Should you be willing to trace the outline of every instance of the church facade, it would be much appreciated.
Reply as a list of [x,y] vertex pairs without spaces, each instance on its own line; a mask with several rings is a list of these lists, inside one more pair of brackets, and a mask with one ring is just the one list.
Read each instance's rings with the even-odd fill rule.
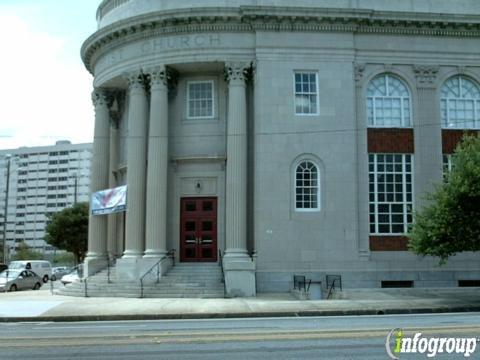
[[477,0],[393,2],[385,0],[298,0],[294,4],[285,0],[206,0],[198,1],[104,0],[97,11],[98,29],[82,46],[82,59],[94,78],[95,128],[91,180],[91,192],[127,184],[127,212],[105,216],[91,216],[86,271],[91,275],[106,266],[107,258],[116,258],[117,276],[136,282],[155,262],[166,260],[161,272],[169,271],[167,252],[174,249],[177,262],[223,262],[227,296],[254,296],[256,292],[279,292],[293,289],[293,275],[300,274],[316,281],[324,281],[326,274],[341,275],[344,287],[414,286],[419,287],[457,286],[461,281],[480,280],[478,255],[463,252],[438,268],[438,259],[421,258],[408,251],[406,234],[413,219],[413,212],[425,205],[424,195],[435,188],[451,164],[451,154],[465,131],[480,131],[480,4]]

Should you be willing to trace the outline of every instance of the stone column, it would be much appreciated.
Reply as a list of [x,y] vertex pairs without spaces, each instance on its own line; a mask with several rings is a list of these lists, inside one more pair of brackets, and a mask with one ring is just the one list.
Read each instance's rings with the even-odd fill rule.
[[226,78],[228,82],[228,109],[227,132],[227,155],[226,178],[226,249],[224,259],[225,281],[227,296],[233,297],[238,296],[255,296],[255,266],[248,255],[246,247],[247,221],[247,118],[246,81],[251,67],[251,63],[229,63],[226,67]]
[[[92,99],[95,109],[95,116],[94,135],[93,150],[91,166],[90,194],[108,188],[109,180],[109,131],[110,121],[109,108],[111,105],[111,96],[104,90],[96,88],[92,94]],[[88,250],[85,262],[85,275],[91,275],[102,269],[106,264],[107,256],[106,252],[107,248],[107,217],[102,215],[94,216],[90,214],[89,218],[88,239]]]
[[[111,114],[110,129],[109,173],[109,188],[115,188],[117,185],[116,173],[118,168],[118,143],[119,139],[118,128],[118,121],[119,123],[118,113],[115,112]],[[113,259],[119,255],[117,240],[118,235],[117,228],[117,222],[118,214],[110,214],[108,217],[108,231],[107,252],[110,258]]]
[[167,253],[166,235],[167,213],[167,200],[168,160],[168,86],[169,76],[165,67],[161,67],[150,71],[151,84],[150,117],[148,147],[147,193],[146,216],[146,249],[144,257],[147,258],[159,259]]
[[356,104],[356,145],[357,151],[356,157],[357,171],[355,184],[357,196],[356,201],[357,225],[356,223],[357,249],[360,259],[365,260],[370,260],[369,237],[370,232],[369,225],[369,185],[368,162],[368,149],[367,134],[368,128],[366,114],[366,99],[362,90],[365,86],[364,76],[365,64],[355,64],[354,69]]
[[138,258],[142,256],[144,251],[145,227],[145,198],[147,154],[147,133],[148,103],[143,76],[139,73],[128,75],[129,89],[128,122],[127,151],[127,200],[126,223],[126,242],[123,258]]
[[436,95],[436,82],[438,70],[438,66],[426,66],[422,65],[413,67],[417,82],[417,94],[418,104],[416,113],[413,120],[414,132],[414,144],[415,148],[414,161],[414,182],[415,206],[417,211],[426,204],[425,193],[434,191],[434,184],[442,183],[442,137],[440,107]]

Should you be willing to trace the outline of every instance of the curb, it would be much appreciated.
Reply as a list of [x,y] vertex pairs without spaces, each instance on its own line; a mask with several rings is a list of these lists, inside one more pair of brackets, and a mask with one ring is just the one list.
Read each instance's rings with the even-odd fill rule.
[[275,312],[275,311],[256,312],[252,313],[247,312],[231,313],[202,313],[148,314],[131,314],[109,315],[76,315],[54,316],[18,317],[0,317],[0,323],[17,322],[76,322],[99,321],[121,321],[144,320],[176,320],[199,319],[220,319],[243,318],[282,317],[306,317],[329,316],[349,316],[382,315],[417,314],[449,313],[480,312],[480,306],[457,306],[455,307],[429,308],[418,308],[408,309],[402,308],[380,309],[336,310],[316,310]]

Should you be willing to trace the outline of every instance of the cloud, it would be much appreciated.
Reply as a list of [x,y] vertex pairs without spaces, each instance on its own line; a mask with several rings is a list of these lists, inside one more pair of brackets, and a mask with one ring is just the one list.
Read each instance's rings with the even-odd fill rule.
[[8,14],[0,14],[0,40],[3,50],[0,59],[0,66],[2,73],[0,88],[0,149],[30,146],[52,145],[58,139],[68,139],[75,143],[93,141],[93,110],[90,99],[92,80],[87,71],[77,62],[65,60],[72,56],[64,56],[68,45],[67,39],[32,30],[26,21],[16,15]]

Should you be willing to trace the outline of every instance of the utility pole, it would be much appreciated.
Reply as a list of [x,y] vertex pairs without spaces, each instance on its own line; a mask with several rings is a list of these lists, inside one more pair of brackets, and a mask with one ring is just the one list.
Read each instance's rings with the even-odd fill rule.
[[10,155],[6,155],[5,157],[7,161],[6,187],[5,196],[4,212],[3,233],[3,263],[5,263],[6,265],[7,259],[7,255],[6,248],[7,250],[6,237],[7,226],[8,210],[9,186],[10,176],[10,169],[11,159]]

